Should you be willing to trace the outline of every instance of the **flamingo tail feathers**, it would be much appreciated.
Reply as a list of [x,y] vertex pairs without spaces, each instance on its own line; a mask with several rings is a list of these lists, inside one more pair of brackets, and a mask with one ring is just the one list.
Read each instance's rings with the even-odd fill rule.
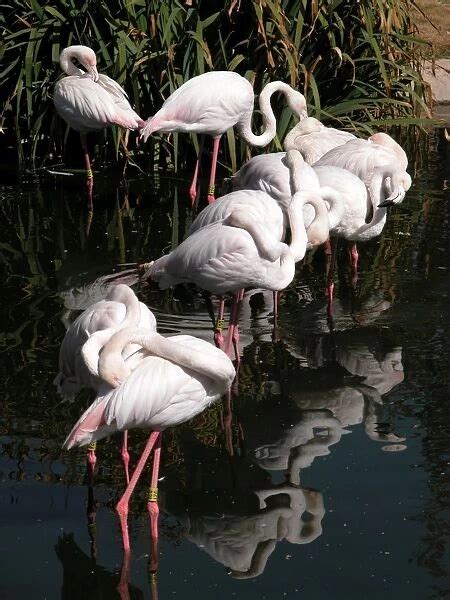
[[103,438],[115,432],[117,428],[115,424],[107,425],[105,417],[105,411],[108,400],[104,397],[95,401],[83,414],[77,422],[63,444],[63,449],[68,450],[74,447],[84,446]]

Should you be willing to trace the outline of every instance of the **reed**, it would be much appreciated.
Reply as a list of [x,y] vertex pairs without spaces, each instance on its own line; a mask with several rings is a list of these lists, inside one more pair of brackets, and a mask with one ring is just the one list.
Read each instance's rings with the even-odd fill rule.
[[[100,70],[114,78],[124,87],[137,111],[145,118],[154,113],[170,93],[189,78],[212,69],[235,70],[253,82],[256,94],[268,80],[281,79],[306,93],[311,115],[358,133],[393,125],[421,124],[428,115],[426,100],[427,90],[420,73],[420,64],[427,44],[419,39],[411,15],[414,0],[362,0],[355,2],[340,0],[250,0],[246,2],[235,0],[187,0],[110,0],[56,0],[49,6],[35,0],[6,0],[0,18],[1,35],[0,50],[0,84],[6,98],[0,114],[0,125],[9,137],[21,167],[35,168],[61,157],[65,128],[55,114],[51,100],[53,87],[60,74],[58,58],[63,47],[74,43],[89,45],[96,51]],[[194,160],[188,135],[154,137],[145,148],[130,150],[129,157],[138,161],[145,155],[145,169],[184,169]],[[221,159],[226,168],[233,168],[246,157],[246,146],[230,131]],[[103,150],[97,154],[97,164],[115,159],[121,144],[121,132],[107,130],[99,143]],[[279,106],[278,139],[282,138],[293,122],[288,109]]]

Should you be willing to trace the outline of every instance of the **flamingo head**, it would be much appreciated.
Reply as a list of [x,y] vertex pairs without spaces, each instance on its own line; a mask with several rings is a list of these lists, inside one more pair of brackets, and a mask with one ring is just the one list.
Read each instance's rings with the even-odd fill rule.
[[113,388],[117,388],[126,380],[130,373],[130,371],[127,367],[120,352],[104,352],[102,348],[99,355],[98,368],[100,377]]
[[304,95],[294,89],[287,97],[287,101],[290,108],[299,118],[301,120],[308,116],[307,111],[306,99],[305,99]]
[[90,48],[86,46],[78,45],[68,47],[65,51],[69,54],[70,59],[75,59],[84,67],[86,71],[91,77],[97,83],[99,76],[96,66],[96,56],[94,51]]
[[80,63],[84,66],[87,72],[96,83],[99,78],[99,76],[96,65],[96,56],[93,50],[85,46],[81,55],[79,58]]

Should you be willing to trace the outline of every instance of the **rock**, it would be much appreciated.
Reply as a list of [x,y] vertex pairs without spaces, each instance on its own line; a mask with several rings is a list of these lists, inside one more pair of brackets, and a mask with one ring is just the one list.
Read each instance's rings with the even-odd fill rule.
[[436,104],[450,104],[450,59],[446,58],[436,60],[435,64],[434,75],[431,66],[426,67],[424,70],[423,75],[424,80],[430,84],[433,98]]

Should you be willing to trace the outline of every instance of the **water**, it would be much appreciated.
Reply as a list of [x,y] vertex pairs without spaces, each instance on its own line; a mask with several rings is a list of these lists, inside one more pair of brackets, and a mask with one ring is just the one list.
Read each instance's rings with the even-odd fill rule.
[[[449,598],[449,358],[449,195],[446,178],[449,171],[448,145],[436,135],[423,155],[416,151],[414,184],[403,204],[392,211],[382,237],[360,247],[359,280],[352,284],[345,247],[341,248],[335,277],[336,295],[332,319],[326,313],[322,251],[313,254],[281,299],[279,325],[274,333],[270,293],[247,294],[242,317],[242,363],[231,406],[215,406],[190,423],[164,434],[161,492],[160,564],[157,582],[148,581],[149,535],[145,477],[131,506],[130,529],[133,550],[130,583],[117,591],[122,562],[121,538],[114,506],[124,486],[117,437],[98,445],[99,470],[93,498],[88,499],[84,451],[60,452],[62,441],[90,398],[84,397],[71,404],[60,401],[53,387],[59,347],[67,324],[100,291],[88,286],[97,277],[111,272],[117,264],[156,257],[180,241],[192,217],[184,193],[186,184],[170,178],[155,182],[130,178],[126,188],[98,178],[93,216],[87,211],[81,182],[63,178],[1,187],[3,302],[1,337],[0,494],[0,598],[54,599],[147,598],[191,598],[246,599]],[[190,287],[168,293],[149,287],[136,290],[155,312],[162,333],[187,332],[212,340],[211,319],[203,294]],[[133,431],[129,438],[134,459],[146,436]],[[286,485],[286,472],[296,485]]]

